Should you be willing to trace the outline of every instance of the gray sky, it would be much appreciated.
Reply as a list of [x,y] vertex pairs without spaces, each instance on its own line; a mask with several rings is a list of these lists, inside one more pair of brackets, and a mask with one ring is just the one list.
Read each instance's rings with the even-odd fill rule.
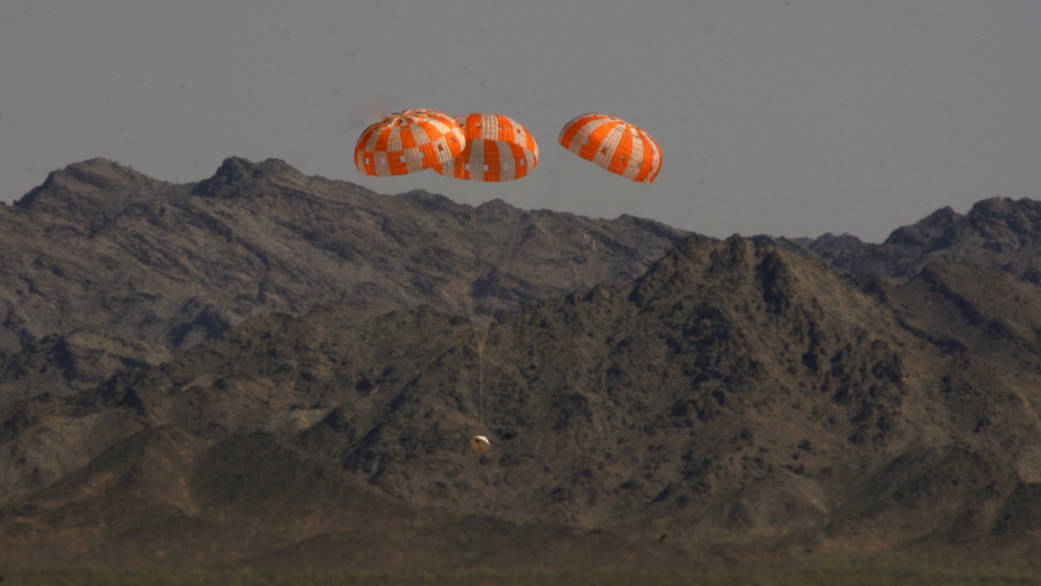
[[[105,156],[161,179],[187,181],[209,177],[224,157],[283,158],[304,172],[359,183],[388,194],[421,187],[472,204],[499,197],[523,209],[548,208],[604,218],[628,212],[713,236],[762,233],[793,236],[848,232],[873,241],[943,205],[962,211],[978,199],[995,195],[1041,198],[1041,3],[1037,0],[700,0],[635,2],[611,0],[320,0],[266,1],[0,0],[0,200],[11,201],[43,181],[47,172],[90,157]],[[465,182],[426,173],[399,178],[362,177],[353,167],[352,153],[359,131],[380,114],[410,107],[429,107],[456,114],[478,111],[500,112],[525,123],[539,142],[542,160],[531,176],[509,184]],[[662,173],[653,185],[631,183],[580,159],[556,144],[557,132],[568,119],[586,111],[602,111],[637,123],[656,138],[665,152]]]

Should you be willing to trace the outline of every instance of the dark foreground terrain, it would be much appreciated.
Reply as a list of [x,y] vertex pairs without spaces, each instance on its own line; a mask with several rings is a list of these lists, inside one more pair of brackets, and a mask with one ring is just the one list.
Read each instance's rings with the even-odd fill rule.
[[[472,208],[426,192],[384,197],[351,184],[304,176],[281,162],[230,159],[207,181],[185,185],[164,184],[102,159],[69,166],[11,207],[0,207],[0,360],[0,567],[239,568],[227,580],[297,580],[286,569],[319,572],[306,580],[371,579],[392,568],[394,580],[484,581],[493,567],[495,582],[566,581],[609,571],[600,583],[632,582],[632,571],[651,571],[660,580],[758,580],[763,571],[798,584],[824,577],[928,577],[1018,583],[1037,576],[1041,531],[1041,202],[993,198],[979,202],[966,216],[944,209],[876,244],[826,234],[818,239],[706,238],[634,218],[598,220],[544,211],[522,211],[497,201]],[[18,578],[166,581],[166,574],[42,573],[13,569]],[[473,433],[488,434],[494,450],[478,455],[466,445]],[[215,574],[182,572],[201,582]]]
[[768,563],[744,566],[668,569],[661,568],[623,569],[602,568],[582,570],[562,568],[533,568],[517,570],[498,570],[483,568],[437,572],[404,569],[366,572],[330,571],[325,572],[240,569],[228,570],[118,571],[106,570],[17,570],[8,572],[4,575],[10,583],[49,586],[135,585],[140,586],[188,586],[216,584],[232,586],[262,586],[379,584],[476,586],[488,584],[507,585],[581,586],[586,585],[608,586],[633,584],[671,586],[719,586],[739,584],[755,584],[785,586],[831,586],[836,584],[870,586],[907,584],[980,585],[1035,585],[1041,578],[1041,566],[1036,559],[1019,558],[978,563],[883,557],[869,559],[849,558],[821,559],[805,562]]

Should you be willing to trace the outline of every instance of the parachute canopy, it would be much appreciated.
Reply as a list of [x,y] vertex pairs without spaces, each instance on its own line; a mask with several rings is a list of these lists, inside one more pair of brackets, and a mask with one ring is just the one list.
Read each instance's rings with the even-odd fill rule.
[[445,164],[460,154],[467,144],[461,126],[450,115],[434,110],[410,109],[392,114],[366,128],[361,134],[355,147],[354,158],[357,169],[364,174],[377,176],[402,175]]
[[483,435],[475,435],[470,438],[470,445],[476,452],[488,452],[491,448],[491,444],[487,437]]
[[567,123],[560,132],[559,141],[562,146],[581,157],[612,172],[637,182],[652,183],[656,178],[662,165],[662,151],[657,142],[645,131],[621,119],[601,113],[587,113],[576,117]]
[[520,123],[504,115],[491,113],[472,113],[456,119],[462,127],[467,143],[461,154],[448,164],[433,167],[438,173],[460,179],[487,181],[506,181],[522,178],[537,165],[539,152],[537,144],[529,131]]

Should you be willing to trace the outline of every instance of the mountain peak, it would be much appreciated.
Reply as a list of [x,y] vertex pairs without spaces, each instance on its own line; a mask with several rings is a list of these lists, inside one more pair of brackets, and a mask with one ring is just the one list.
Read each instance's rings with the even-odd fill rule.
[[129,169],[118,164],[118,162],[102,157],[95,157],[67,165],[65,171],[86,172],[99,172],[103,173],[115,171],[122,169]]
[[837,235],[830,232],[826,232],[813,241],[811,248],[814,246],[822,246],[831,249],[837,248],[846,249],[852,249],[857,247],[863,245],[863,241],[857,237],[848,233],[844,233]]
[[941,208],[913,225],[900,227],[890,235],[884,244],[922,248],[926,251],[949,248],[961,241],[975,247],[980,246],[993,252],[1018,249],[1027,241],[1031,241],[1041,234],[1041,202],[1027,199],[1014,200],[1006,197],[993,197],[976,202],[966,215],[959,214],[948,207]]
[[950,236],[950,230],[965,218],[959,214],[949,207],[944,207],[937,210],[928,216],[910,226],[903,226],[893,231],[883,244],[889,244],[907,246],[926,246],[931,248],[940,239]]
[[456,205],[452,199],[441,194],[433,193],[423,189],[417,189],[398,194],[397,197],[420,204],[421,206],[429,208],[444,208]]
[[85,184],[102,189],[120,187],[145,181],[151,182],[156,181],[130,167],[122,165],[114,161],[98,157],[71,164],[64,168],[51,174],[56,177]]
[[520,213],[520,210],[500,198],[496,198],[482,203],[475,208],[478,214],[491,220],[498,222]]
[[15,202],[15,206],[25,209],[38,209],[46,202],[48,207],[65,208],[76,207],[81,203],[88,202],[98,204],[111,199],[110,194],[114,192],[125,192],[142,185],[158,185],[164,182],[155,180],[131,168],[104,158],[93,158],[69,165],[62,169],[49,173],[45,181]]
[[999,216],[1030,208],[1035,207],[1038,202],[1033,202],[1027,199],[1015,200],[1007,197],[999,196],[989,197],[976,202],[969,211],[967,216],[971,219],[979,216]]
[[1041,232],[1041,202],[1024,198],[1017,200],[1005,197],[993,197],[979,201],[973,205],[966,217],[969,222],[978,228],[983,224],[996,224],[1004,226],[1018,236],[1022,236],[1034,234]]
[[285,161],[277,158],[268,158],[258,164],[241,157],[233,156],[225,159],[215,173],[214,177],[234,177],[279,175],[283,174],[298,175],[301,173]]
[[278,179],[286,179],[298,183],[307,180],[303,174],[283,160],[275,158],[268,158],[258,164],[235,155],[225,159],[212,176],[198,183],[193,191],[195,195],[228,199],[259,192],[256,188],[257,183]]

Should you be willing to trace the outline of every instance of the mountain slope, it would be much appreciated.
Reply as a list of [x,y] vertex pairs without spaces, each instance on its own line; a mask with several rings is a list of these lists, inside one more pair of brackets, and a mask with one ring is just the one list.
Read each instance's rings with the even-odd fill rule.
[[[367,551],[394,565],[396,546],[383,533],[411,536],[417,559],[429,567],[509,558],[498,535],[540,534],[587,557],[589,543],[602,543],[607,558],[637,551],[637,564],[655,558],[666,564],[711,551],[744,558],[812,548],[821,553],[903,548],[1014,547],[1033,536],[1041,508],[1037,374],[1001,371],[989,358],[952,357],[908,330],[892,310],[816,260],[776,247],[767,239],[716,241],[692,236],[674,248],[640,278],[620,288],[603,286],[538,304],[482,330],[464,319],[421,309],[402,310],[333,303],[303,315],[257,316],[155,368],[143,364],[67,401],[29,401],[38,412],[62,406],[78,418],[110,413],[139,424],[88,464],[41,492],[26,486],[6,507],[0,525],[9,537],[20,527],[35,527],[54,548],[83,521],[71,513],[47,516],[93,498],[118,498],[126,483],[103,484],[94,471],[135,459],[109,455],[143,443],[141,432],[184,439],[157,444],[153,457],[173,461],[182,453],[194,454],[166,486],[185,486],[175,495],[135,488],[139,509],[123,508],[139,560],[155,560],[192,527],[200,542],[195,562],[273,557],[288,561],[348,559]],[[384,509],[380,519],[353,516],[349,505],[320,491],[355,485]],[[484,456],[471,453],[465,441],[478,431],[490,435],[495,449]],[[309,519],[315,502],[330,519],[343,519],[352,532]],[[256,536],[249,544],[202,546],[242,531]],[[501,545],[449,551],[435,544],[456,541]],[[103,523],[106,509],[88,506],[93,524]],[[55,506],[55,491],[76,496]],[[183,529],[167,528],[172,514]],[[94,540],[118,539],[101,531]],[[256,454],[272,454],[267,465]]]
[[[353,185],[302,175],[281,162],[228,159],[210,180],[184,186],[158,182],[102,159],[54,173],[14,208],[0,207],[0,295],[6,311],[0,339],[0,558],[10,563],[139,564],[250,564],[260,567],[444,568],[487,564],[688,565],[694,561],[918,551],[992,556],[1035,548],[1041,524],[1041,296],[1034,276],[1041,203],[985,199],[964,216],[944,209],[877,245],[830,234],[815,241],[734,237],[721,242],[628,217],[605,221],[549,212],[522,212],[496,200],[473,208],[424,192],[383,197]],[[494,450],[476,455],[466,443],[475,432],[490,436]]]
[[814,240],[796,239],[799,243],[820,255],[833,267],[856,276],[865,282],[882,277],[908,278],[918,273],[927,264],[954,264],[998,268],[1037,284],[1041,274],[1041,202],[1025,198],[1017,200],[1001,197],[994,197],[979,201],[964,215],[947,208],[940,209],[912,225],[897,228],[882,244],[864,243],[848,235],[838,237],[828,234]]
[[[428,304],[442,311],[486,321],[491,313],[515,309],[534,300],[606,281],[618,282],[635,277],[680,237],[682,232],[653,222],[626,217],[608,221],[546,211],[521,211],[497,200],[473,208],[424,191],[385,197],[353,184],[305,176],[278,159],[258,164],[231,157],[207,181],[178,185],[157,181],[105,159],[92,159],[55,172],[12,207],[0,206],[0,354],[8,363],[38,364],[52,359],[46,336],[103,336],[114,342],[100,345],[100,365],[141,361],[156,365],[172,351],[191,347],[254,314],[272,311],[302,312],[331,301],[376,301],[400,307]],[[52,360],[51,366],[69,376],[48,380],[47,392],[65,394],[115,372],[109,368],[82,378]],[[13,375],[0,380],[0,402],[39,392],[41,388]]]
[[1010,370],[1037,370],[1041,362],[1039,298],[1041,279],[1041,202],[1026,199],[991,198],[977,202],[965,216],[944,207],[913,225],[897,228],[883,244],[870,244],[826,235],[814,241],[798,243],[818,254],[832,267],[852,276],[866,291],[893,308],[904,327],[937,347],[942,353],[962,357],[985,356]]

